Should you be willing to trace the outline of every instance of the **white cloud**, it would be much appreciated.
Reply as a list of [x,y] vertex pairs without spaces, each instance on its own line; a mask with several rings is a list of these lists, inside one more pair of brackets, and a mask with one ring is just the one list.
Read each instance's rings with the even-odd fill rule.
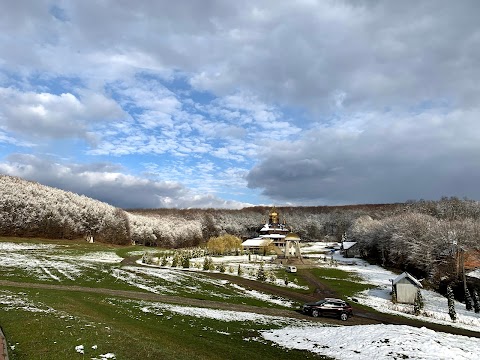
[[0,88],[0,124],[6,129],[27,138],[31,137],[60,138],[74,137],[89,138],[88,131],[89,127],[97,121],[111,120],[126,117],[126,115],[115,102],[100,94],[94,94],[84,91],[81,98],[69,93],[64,93],[57,95],[46,93],[22,92],[12,88]]

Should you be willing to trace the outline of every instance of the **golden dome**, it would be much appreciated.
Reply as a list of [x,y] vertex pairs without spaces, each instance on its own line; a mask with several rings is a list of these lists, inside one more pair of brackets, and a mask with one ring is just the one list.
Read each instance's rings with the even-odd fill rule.
[[286,235],[285,240],[300,240],[300,237],[295,233],[294,233],[291,232]]

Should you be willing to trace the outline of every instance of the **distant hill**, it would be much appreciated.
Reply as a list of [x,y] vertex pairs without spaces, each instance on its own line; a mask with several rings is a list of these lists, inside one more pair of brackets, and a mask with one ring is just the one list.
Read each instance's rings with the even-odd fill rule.
[[128,215],[123,211],[107,204],[84,196],[46,186],[16,177],[0,175],[0,235],[9,236],[56,238],[72,239],[88,235],[93,235],[97,241],[118,244],[126,244],[130,242],[130,233]]

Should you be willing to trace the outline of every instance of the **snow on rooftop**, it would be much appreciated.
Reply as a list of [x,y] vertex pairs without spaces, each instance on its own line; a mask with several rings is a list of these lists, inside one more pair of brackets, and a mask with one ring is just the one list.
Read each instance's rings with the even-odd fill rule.
[[413,359],[449,359],[478,359],[480,348],[480,339],[437,332],[426,328],[417,328],[401,325],[365,325],[361,326],[324,327],[312,326],[290,326],[282,329],[268,330],[262,332],[262,337],[285,348],[290,349],[306,350],[319,354],[333,357],[340,360],[345,359],[400,359],[404,358]]
[[286,238],[285,237],[285,235],[279,234],[264,234],[266,235],[261,235],[261,238],[280,239]]
[[343,249],[346,250],[350,249],[353,246],[358,242],[352,242],[346,241],[342,243]]
[[403,273],[397,276],[392,282],[393,285],[397,284],[398,282],[405,278],[407,278],[413,281],[415,285],[416,285],[421,288],[423,288],[423,285],[415,278],[407,272],[403,272]]
[[263,238],[256,238],[252,239],[249,239],[243,242],[242,245],[242,246],[246,247],[247,246],[266,246],[270,244],[271,242],[271,240]]
[[467,274],[468,276],[473,277],[480,279],[480,269],[475,269],[477,270],[472,271]]

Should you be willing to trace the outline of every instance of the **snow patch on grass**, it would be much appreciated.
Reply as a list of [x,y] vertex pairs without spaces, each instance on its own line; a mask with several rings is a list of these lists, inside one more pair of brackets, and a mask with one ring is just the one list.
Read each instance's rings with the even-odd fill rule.
[[291,323],[291,319],[282,317],[258,314],[254,313],[226,310],[222,310],[206,308],[182,306],[159,303],[151,303],[141,302],[141,311],[145,313],[150,313],[161,316],[166,311],[172,312],[181,315],[199,318],[205,318],[228,322],[242,322],[249,321],[261,324],[282,324]]
[[278,297],[274,297],[270,295],[254,290],[248,290],[236,284],[231,284],[232,287],[238,290],[239,290],[248,296],[257,299],[274,304],[286,307],[291,308],[294,306],[294,302],[284,299]]
[[26,294],[22,293],[13,293],[9,291],[5,290],[0,290],[0,304],[3,311],[16,310],[22,310],[27,312],[42,313],[52,313],[56,311],[52,308],[40,303],[34,303],[26,299]]

